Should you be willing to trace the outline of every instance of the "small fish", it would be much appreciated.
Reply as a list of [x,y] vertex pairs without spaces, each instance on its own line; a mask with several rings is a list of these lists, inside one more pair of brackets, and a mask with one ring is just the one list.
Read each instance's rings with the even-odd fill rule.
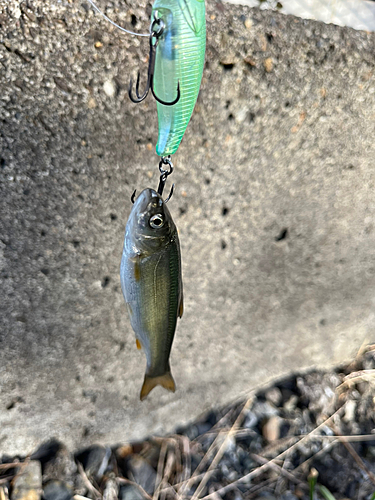
[[169,358],[177,321],[177,317],[181,317],[183,312],[183,304],[180,248],[177,230],[166,204],[158,193],[148,187],[139,195],[134,204],[126,226],[124,244],[120,270],[121,285],[133,329],[135,333],[137,346],[145,351],[147,362],[146,372],[140,395],[142,401],[153,388],[159,385],[170,391],[175,392],[175,383],[170,370]]

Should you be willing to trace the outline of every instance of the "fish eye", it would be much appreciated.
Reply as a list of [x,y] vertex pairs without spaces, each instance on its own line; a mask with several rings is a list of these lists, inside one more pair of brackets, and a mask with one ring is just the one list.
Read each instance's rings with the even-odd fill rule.
[[160,214],[156,214],[150,218],[150,225],[151,227],[156,229],[161,228],[164,224],[164,220],[162,215]]

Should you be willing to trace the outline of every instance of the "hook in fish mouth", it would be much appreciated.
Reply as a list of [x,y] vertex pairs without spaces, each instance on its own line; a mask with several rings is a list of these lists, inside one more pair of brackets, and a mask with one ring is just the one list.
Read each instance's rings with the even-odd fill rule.
[[[161,174],[159,182],[158,190],[158,194],[162,195],[165,185],[168,176],[172,174],[174,169],[172,161],[170,156],[166,156],[168,157],[162,157],[159,163],[159,170]],[[174,189],[174,185],[173,183],[168,197],[164,200],[166,204],[169,201],[173,194]],[[163,165],[168,165],[170,170],[166,170],[163,166]]]
[[[160,196],[162,196],[166,181],[168,176],[172,174],[174,169],[172,161],[170,156],[162,157],[159,163],[160,178],[158,187],[157,192]],[[168,196],[164,201],[164,203],[168,203],[172,196],[174,191],[175,184],[173,182],[170,192]],[[131,196],[131,201],[133,205],[135,201],[136,188]],[[168,165],[170,169],[166,170],[162,165]]]

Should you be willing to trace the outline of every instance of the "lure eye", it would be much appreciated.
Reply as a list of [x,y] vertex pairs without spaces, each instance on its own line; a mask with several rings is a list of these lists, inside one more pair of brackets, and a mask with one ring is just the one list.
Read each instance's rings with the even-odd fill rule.
[[162,215],[160,214],[156,214],[150,218],[150,226],[155,229],[161,228],[164,224],[164,220]]

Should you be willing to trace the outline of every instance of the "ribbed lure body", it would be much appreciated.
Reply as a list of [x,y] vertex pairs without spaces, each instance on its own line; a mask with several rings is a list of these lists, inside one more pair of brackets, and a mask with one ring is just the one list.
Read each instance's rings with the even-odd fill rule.
[[202,77],[204,62],[206,38],[205,7],[204,0],[156,0],[153,6],[153,15],[163,21],[165,28],[159,39],[156,54],[154,80],[154,88],[157,96],[168,103],[176,98],[178,82],[181,94],[179,101],[174,106],[166,106],[157,102],[159,133],[156,151],[159,156],[166,156],[175,153],[181,141],[192,114],[197,99]]

